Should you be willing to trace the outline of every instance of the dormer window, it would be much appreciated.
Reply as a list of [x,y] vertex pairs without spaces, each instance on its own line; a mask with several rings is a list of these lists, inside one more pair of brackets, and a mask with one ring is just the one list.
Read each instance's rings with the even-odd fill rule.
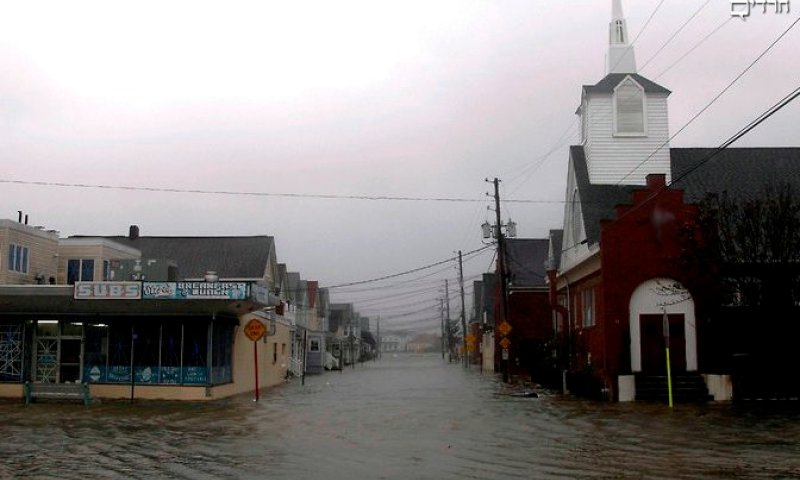
[[614,134],[621,136],[646,136],[645,113],[645,96],[643,88],[631,78],[627,77],[616,88],[614,92]]

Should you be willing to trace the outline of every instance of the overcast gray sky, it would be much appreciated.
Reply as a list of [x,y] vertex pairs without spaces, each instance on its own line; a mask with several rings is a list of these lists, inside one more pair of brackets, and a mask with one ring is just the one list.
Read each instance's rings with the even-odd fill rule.
[[[0,183],[0,199],[10,219],[23,209],[35,224],[72,234],[125,234],[129,224],[140,224],[142,235],[275,235],[279,260],[306,278],[330,285],[377,277],[426,265],[481,246],[479,225],[489,218],[486,177],[501,177],[503,197],[543,202],[504,205],[503,216],[516,220],[520,236],[542,237],[562,222],[568,144],[576,142],[575,112],[583,85],[602,79],[612,0],[577,0],[568,2],[439,0],[391,2],[347,0],[290,2],[8,2],[0,16],[0,180],[14,180],[247,192],[471,198],[482,202],[409,202],[184,194],[54,187]],[[635,44],[640,73],[671,89],[670,131],[677,131],[798,17],[800,0],[789,14],[755,12],[745,21],[731,18],[729,0],[712,0],[645,68],[641,68],[706,0],[665,1]],[[800,28],[792,31],[721,99],[673,142],[673,146],[716,146],[798,85]],[[334,300],[361,299],[366,314],[406,314],[434,304],[443,278],[455,279],[455,270],[448,265],[397,280],[429,276],[398,288],[335,294]],[[800,106],[794,103],[750,134],[737,145],[797,146]],[[636,37],[660,0],[627,0],[623,3],[631,34]],[[466,262],[464,275],[470,280],[491,266],[490,250]],[[661,73],[726,20],[725,26],[663,75]],[[393,319],[397,325],[432,317],[428,312]],[[542,156],[566,138],[550,157]]]

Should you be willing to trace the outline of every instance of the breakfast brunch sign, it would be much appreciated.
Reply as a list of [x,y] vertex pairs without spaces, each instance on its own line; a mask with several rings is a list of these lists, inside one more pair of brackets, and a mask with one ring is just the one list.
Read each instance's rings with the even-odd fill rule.
[[143,282],[142,299],[171,299],[184,300],[203,299],[246,300],[249,296],[249,283],[245,282]]

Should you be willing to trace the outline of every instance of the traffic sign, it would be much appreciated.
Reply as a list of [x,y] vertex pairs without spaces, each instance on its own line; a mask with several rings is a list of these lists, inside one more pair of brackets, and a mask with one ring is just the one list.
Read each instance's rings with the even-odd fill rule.
[[506,321],[505,320],[498,326],[498,330],[503,336],[507,336],[508,334],[512,329],[511,325]]
[[474,344],[476,341],[477,340],[475,336],[471,334],[468,334],[466,338],[466,342],[469,344]]
[[504,337],[504,339],[503,337],[499,343],[500,345],[503,349],[508,349],[511,344],[510,340],[509,339]]
[[509,358],[509,350],[507,349],[502,349],[502,360],[508,360]]
[[267,329],[264,324],[257,319],[253,318],[248,322],[244,328],[244,332],[247,337],[254,342],[260,340],[265,334]]

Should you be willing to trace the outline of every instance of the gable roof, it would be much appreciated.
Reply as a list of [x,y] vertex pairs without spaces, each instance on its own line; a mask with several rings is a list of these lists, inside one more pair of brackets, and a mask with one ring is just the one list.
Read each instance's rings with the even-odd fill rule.
[[726,149],[688,174],[685,178],[680,178],[700,163],[717,149],[713,148],[671,148],[670,153],[673,179],[678,179],[673,182],[673,187],[684,190],[685,201],[696,203],[702,200],[708,192],[725,193],[737,199],[748,199],[763,193],[764,187],[789,184],[800,192],[800,148],[791,147],[779,148],[730,148]]
[[612,94],[617,86],[621,83],[623,79],[629,76],[639,84],[644,89],[645,93],[667,94],[671,94],[671,91],[660,85],[636,73],[611,73],[594,85],[583,85],[583,91],[587,94]]
[[509,238],[505,244],[506,262],[510,284],[514,287],[536,287],[545,285],[545,263],[548,257],[549,249],[549,239],[531,239]]
[[[177,264],[180,279],[201,278],[209,271],[215,271],[221,279],[263,279],[274,245],[274,238],[269,236],[215,237],[157,237],[141,236],[135,239],[124,236],[110,236],[105,238],[141,251],[142,258],[174,260]],[[82,238],[78,236],[70,238]]]
[[570,157],[576,177],[576,184],[579,194],[586,238],[589,244],[598,244],[600,237],[600,220],[614,218],[614,207],[619,204],[629,203],[633,191],[640,187],[628,185],[596,185],[590,183],[584,148],[580,146],[570,146]]
[[[765,187],[788,183],[800,191],[800,147],[768,147],[764,148],[727,148],[709,161],[702,163],[716,148],[670,148],[672,178],[676,179],[670,187],[684,191],[686,203],[698,203],[709,193],[726,193],[736,199],[749,199],[761,194]],[[591,244],[599,243],[600,220],[615,218],[614,206],[631,203],[631,192],[643,187],[626,185],[592,185],[589,180],[584,149],[580,146],[571,146],[570,154],[576,177],[587,240]],[[701,165],[682,178],[688,172],[698,165]]]
[[556,270],[560,269],[560,263],[563,244],[563,236],[564,232],[563,229],[554,229],[549,231],[550,247],[548,262],[549,262],[547,268]]

